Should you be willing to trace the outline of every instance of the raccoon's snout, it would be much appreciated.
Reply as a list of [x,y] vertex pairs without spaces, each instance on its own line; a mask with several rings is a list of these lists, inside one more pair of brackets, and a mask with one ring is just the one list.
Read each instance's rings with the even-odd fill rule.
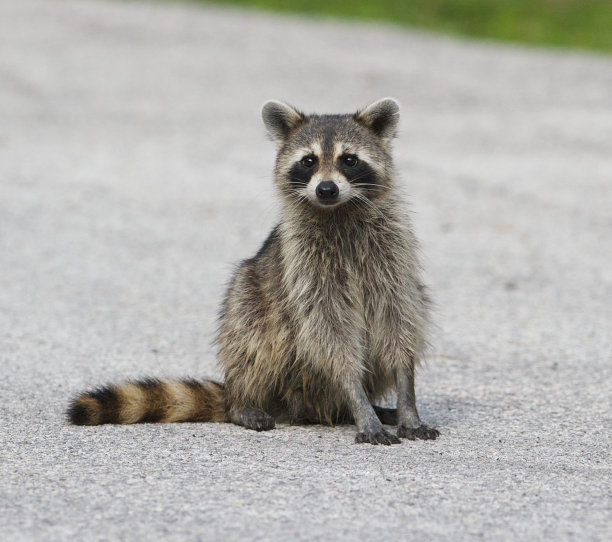
[[320,183],[316,188],[316,192],[317,198],[323,202],[327,203],[331,203],[335,201],[338,197],[339,193],[339,189],[337,185],[332,181],[326,181]]

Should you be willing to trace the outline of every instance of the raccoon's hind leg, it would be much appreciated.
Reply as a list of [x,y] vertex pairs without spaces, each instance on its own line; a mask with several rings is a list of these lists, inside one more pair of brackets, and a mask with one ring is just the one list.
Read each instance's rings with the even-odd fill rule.
[[230,408],[229,413],[230,421],[235,424],[257,431],[265,431],[273,429],[275,426],[275,419],[267,413],[262,410],[246,407],[233,407]]
[[[416,438],[423,439],[434,439],[440,435],[439,431],[422,424],[419,419],[414,428],[409,429],[405,421],[399,429],[398,427],[398,436],[412,440]],[[381,407],[374,405],[373,408],[379,419],[384,425],[398,425],[398,409]],[[412,419],[418,418],[418,413],[416,413],[416,405],[414,410],[411,414]]]
[[411,367],[403,367],[398,369],[397,374],[397,392],[398,397],[397,404],[397,418],[398,428],[397,433],[398,437],[405,438],[411,440],[419,439],[428,440],[436,439],[441,433],[436,429],[431,428],[421,422],[416,406],[416,402],[414,384],[414,365]]
[[312,419],[304,397],[304,393],[302,389],[299,388],[292,390],[286,394],[285,401],[286,406],[289,416],[289,421],[291,425],[300,425],[314,423]]

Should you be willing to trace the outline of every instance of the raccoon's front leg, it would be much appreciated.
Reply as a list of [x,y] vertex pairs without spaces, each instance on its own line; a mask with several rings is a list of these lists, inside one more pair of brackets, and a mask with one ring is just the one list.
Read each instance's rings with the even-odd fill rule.
[[356,443],[384,444],[383,445],[397,444],[401,442],[399,438],[385,430],[374,409],[369,401],[361,383],[357,381],[352,381],[347,383],[345,389],[348,401],[349,407],[353,415],[358,431],[355,440]]
[[422,424],[417,411],[414,382],[414,365],[410,367],[402,367],[397,370],[397,408],[398,426],[397,435],[402,438],[406,438],[410,440],[421,439],[426,440],[435,439],[440,435],[439,431],[426,425]]

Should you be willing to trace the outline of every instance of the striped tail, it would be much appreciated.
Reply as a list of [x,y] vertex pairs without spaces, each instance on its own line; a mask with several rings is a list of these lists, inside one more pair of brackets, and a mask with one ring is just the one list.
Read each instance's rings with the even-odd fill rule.
[[115,385],[110,385],[80,394],[71,403],[67,412],[68,419],[72,424],[79,425],[121,424],[169,422],[229,422],[225,405],[225,389],[223,384],[207,380],[199,381],[189,379],[177,381],[161,381],[154,378]]

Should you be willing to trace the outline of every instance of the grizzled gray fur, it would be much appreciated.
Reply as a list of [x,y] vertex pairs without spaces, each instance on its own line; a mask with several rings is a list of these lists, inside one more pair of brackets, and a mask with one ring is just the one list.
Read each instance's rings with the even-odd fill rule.
[[[229,421],[257,431],[273,429],[276,419],[287,419],[292,423],[356,423],[356,442],[395,444],[402,438],[435,439],[439,432],[422,424],[415,405],[414,374],[425,348],[429,311],[417,257],[417,244],[396,188],[390,146],[400,116],[397,101],[386,97],[352,115],[307,115],[283,103],[270,100],[261,111],[269,134],[278,146],[274,180],[282,204],[281,219],[255,257],[242,262],[231,281],[220,315],[218,341],[220,361],[225,373],[225,385],[205,380],[164,381],[148,380],[109,386],[79,395],[70,405],[69,418],[75,424],[128,423],[151,421]],[[397,409],[385,409],[372,405],[393,391],[397,391]],[[397,425],[397,436],[387,431],[382,423]]]

